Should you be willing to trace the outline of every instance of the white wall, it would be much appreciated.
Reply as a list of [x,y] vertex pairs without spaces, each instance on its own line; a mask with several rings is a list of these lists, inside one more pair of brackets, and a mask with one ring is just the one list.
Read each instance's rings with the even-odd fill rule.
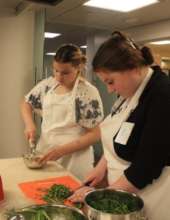
[[[170,38],[170,20],[166,20],[166,21],[157,22],[152,24],[140,26],[124,30],[122,30],[126,33],[127,33],[137,42],[143,43],[155,40],[166,38]],[[89,60],[90,64],[97,49],[101,43],[110,37],[110,33],[105,31],[100,32],[102,33],[95,33],[91,35],[87,38],[87,43],[88,47],[87,52],[87,56]],[[89,74],[88,78],[97,86],[100,91],[102,96],[106,114],[110,111],[112,100],[115,100],[115,97],[109,96],[108,95],[106,90],[102,83],[95,77],[92,79],[89,77],[93,75],[92,74],[91,66],[89,63],[88,67],[88,74]]]
[[24,139],[23,130],[23,123],[21,119],[20,112],[20,104],[21,100],[26,92],[33,86],[33,54],[34,20],[34,13],[30,11],[18,16],[6,18],[0,18],[0,84],[0,126],[0,158],[7,157],[21,156],[27,144]]
[[155,40],[166,38],[169,38],[170,36],[170,20],[165,20],[167,21],[162,21],[147,25],[144,25],[139,27],[135,27],[130,29],[126,29],[125,32],[129,33],[136,41],[141,42],[146,42],[150,41]]

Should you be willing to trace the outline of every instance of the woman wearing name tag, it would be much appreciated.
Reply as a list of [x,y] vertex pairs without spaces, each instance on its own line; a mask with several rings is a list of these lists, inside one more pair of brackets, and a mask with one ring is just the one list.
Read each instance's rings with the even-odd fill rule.
[[32,111],[40,111],[42,118],[41,135],[37,145],[37,150],[43,153],[49,152],[53,147],[57,146],[57,150],[59,151],[58,161],[66,168],[79,178],[83,179],[92,168],[94,163],[92,146],[88,145],[86,148],[77,150],[72,147],[64,149],[59,147],[59,146],[78,138],[89,130],[97,125],[103,118],[103,111],[101,99],[97,89],[81,76],[86,64],[86,57],[77,46],[70,44],[61,46],[57,51],[53,63],[53,75],[39,82],[29,93],[26,97],[22,105],[22,113],[25,124],[25,132],[27,139],[35,140],[36,128],[32,116]]
[[[170,80],[158,67],[149,68],[153,61],[153,57],[148,48],[144,47],[140,49],[132,40],[120,32],[115,31],[112,36],[100,46],[93,60],[93,68],[97,75],[106,85],[109,92],[115,92],[120,96],[114,104],[110,115],[97,127],[87,134],[83,136],[77,141],[71,143],[76,149],[91,144],[101,138],[104,150],[104,155],[98,164],[89,175],[86,179],[85,183],[91,181],[90,186],[94,186],[103,178],[107,169],[108,175],[109,187],[115,189],[120,189],[139,194],[144,200],[147,215],[149,220],[169,220],[170,218],[170,141]],[[92,189],[86,186],[78,189],[70,199],[74,202],[83,200],[85,193]]]

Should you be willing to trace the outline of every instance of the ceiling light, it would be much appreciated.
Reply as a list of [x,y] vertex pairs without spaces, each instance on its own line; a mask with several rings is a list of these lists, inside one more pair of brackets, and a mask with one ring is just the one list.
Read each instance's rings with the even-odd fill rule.
[[164,40],[160,41],[150,42],[150,44],[159,45],[163,45],[170,44],[170,40]]
[[44,33],[45,38],[53,38],[57,37],[61,35],[60,33],[57,33],[45,32],[45,35]]
[[162,60],[169,61],[170,61],[170,57],[162,57]]
[[83,5],[87,6],[96,7],[110,10],[114,10],[118,11],[127,12],[144,7],[151,4],[156,3],[159,1],[157,0],[132,0],[128,1],[126,0],[90,0]]
[[87,47],[87,45],[84,45],[80,46],[80,48],[86,49]]
[[51,56],[55,56],[57,54],[54,52],[49,52],[47,53],[46,54],[46,55]]

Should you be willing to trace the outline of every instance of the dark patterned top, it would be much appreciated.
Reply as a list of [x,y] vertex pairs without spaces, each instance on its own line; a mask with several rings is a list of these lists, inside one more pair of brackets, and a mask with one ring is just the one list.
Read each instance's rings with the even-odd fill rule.
[[[81,78],[78,85],[75,99],[76,119],[76,123],[83,127],[90,128],[95,127],[98,123],[102,121],[103,117],[103,107],[101,99],[98,90],[91,84],[86,80],[82,78]],[[43,80],[36,85],[25,97],[26,102],[30,103],[34,110],[42,110],[43,99],[49,90],[55,87],[57,84],[56,80],[52,77]]]

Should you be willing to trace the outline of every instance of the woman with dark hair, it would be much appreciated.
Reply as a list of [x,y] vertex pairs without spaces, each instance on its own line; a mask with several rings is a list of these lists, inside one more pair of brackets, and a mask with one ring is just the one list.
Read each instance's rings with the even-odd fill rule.
[[92,147],[88,146],[85,149],[63,148],[59,146],[78,138],[89,130],[97,125],[103,119],[103,111],[101,99],[97,89],[81,76],[82,73],[85,68],[86,58],[78,47],[71,44],[61,46],[57,51],[53,63],[53,76],[43,80],[34,87],[26,96],[24,101],[22,104],[22,114],[25,125],[25,134],[27,139],[33,142],[35,141],[36,127],[32,117],[32,111],[39,112],[42,116],[41,135],[36,148],[39,151],[43,153],[47,153],[56,146],[59,154],[57,158],[61,164],[75,175],[81,179],[93,168],[93,152]]
[[[153,61],[152,55],[147,47],[140,48],[129,38],[120,32],[115,31],[111,38],[104,42],[99,48],[93,60],[93,68],[97,75],[104,83],[107,87],[108,91],[117,93],[119,96],[112,108],[111,113],[101,124],[84,135],[78,140],[68,144],[67,146],[73,146],[76,148],[84,147],[89,145],[100,139],[102,140],[104,151],[104,155],[96,166],[83,183],[91,182],[90,185],[94,187],[104,176],[107,170],[108,176],[109,187],[113,189],[120,189],[137,193],[144,199],[145,206],[149,220],[169,220],[170,216],[170,211],[169,207],[170,201],[170,141],[169,133],[170,129],[170,79],[158,68],[150,67]],[[84,196],[86,192],[93,189],[87,186],[78,189],[70,199],[74,202],[83,200]],[[53,158],[57,157],[54,152]],[[46,162],[46,157],[42,159]]]

